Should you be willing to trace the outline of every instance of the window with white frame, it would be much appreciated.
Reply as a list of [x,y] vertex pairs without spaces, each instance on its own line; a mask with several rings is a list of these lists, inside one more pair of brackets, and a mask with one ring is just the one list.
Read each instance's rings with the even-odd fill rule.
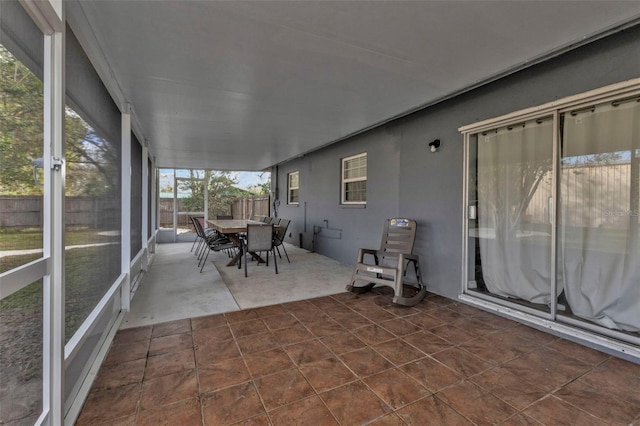
[[341,188],[341,204],[366,204],[367,165],[367,153],[360,154],[342,159]]
[[295,171],[288,174],[288,198],[287,200],[288,204],[292,204],[296,205],[299,204],[299,171]]

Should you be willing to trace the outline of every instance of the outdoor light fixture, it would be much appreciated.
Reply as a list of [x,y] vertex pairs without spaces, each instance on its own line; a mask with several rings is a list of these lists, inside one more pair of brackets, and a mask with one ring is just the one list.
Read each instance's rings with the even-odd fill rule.
[[434,141],[429,143],[430,151],[435,153],[440,146],[440,141],[439,139],[435,139]]

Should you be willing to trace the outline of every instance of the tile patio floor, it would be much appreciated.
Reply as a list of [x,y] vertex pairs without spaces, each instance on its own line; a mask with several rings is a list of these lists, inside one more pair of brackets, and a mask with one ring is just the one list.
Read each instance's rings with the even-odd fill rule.
[[627,362],[459,303],[431,294],[415,308],[403,308],[390,304],[390,294],[359,295],[344,294],[129,329],[119,331],[76,424],[81,425],[316,425],[465,425],[470,424],[545,425],[640,425],[640,365]]

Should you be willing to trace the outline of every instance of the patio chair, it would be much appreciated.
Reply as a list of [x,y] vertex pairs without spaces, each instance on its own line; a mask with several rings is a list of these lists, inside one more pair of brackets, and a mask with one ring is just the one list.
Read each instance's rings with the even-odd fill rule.
[[[355,293],[363,293],[370,290],[377,284],[392,287],[394,291],[393,303],[407,306],[413,306],[420,302],[426,295],[426,287],[422,284],[419,266],[419,259],[417,255],[412,254],[415,238],[417,225],[414,220],[401,218],[392,218],[385,222],[381,245],[378,250],[361,248],[358,252],[357,260],[350,284],[346,286],[346,290]],[[406,274],[409,264],[413,264],[416,278],[416,283],[405,281]],[[418,290],[413,296],[404,297],[405,284]],[[365,255],[373,256],[373,263],[365,261]],[[356,281],[363,281],[369,283],[363,286],[356,286]]]
[[214,230],[205,230],[198,218],[192,218],[192,222],[196,229],[197,237],[200,241],[196,250],[196,255],[198,259],[198,266],[201,267],[200,272],[202,272],[208,258],[210,251],[230,250],[236,247],[236,245],[224,235],[219,234]]
[[279,247],[281,246],[285,253],[287,259],[290,264],[290,260],[288,254],[284,245],[284,240],[286,236],[287,230],[291,221],[287,219],[281,219],[279,225],[275,230],[274,237],[274,245],[281,259]]
[[[239,259],[241,259],[248,253],[252,253],[264,251],[266,252],[266,266],[269,267],[269,252],[273,252],[273,257],[275,269],[275,273],[278,274],[277,262],[274,249],[273,240],[273,225],[249,224],[248,223],[246,237],[243,242],[243,252]],[[244,267],[245,277],[247,277],[247,261],[245,258]]]
[[204,247],[207,239],[219,237],[217,233],[214,229],[205,228],[203,224],[204,222],[204,218],[191,216],[190,218],[195,230],[196,234],[196,238],[192,246],[191,251],[193,251],[194,246],[198,245],[195,252],[196,257],[200,260],[201,249]]

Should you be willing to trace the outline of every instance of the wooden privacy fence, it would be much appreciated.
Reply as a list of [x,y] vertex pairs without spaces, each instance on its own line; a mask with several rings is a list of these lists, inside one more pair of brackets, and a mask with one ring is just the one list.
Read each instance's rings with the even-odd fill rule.
[[271,204],[269,195],[257,195],[259,196],[244,197],[238,198],[234,200],[231,207],[231,211],[234,219],[249,219],[258,216],[270,216],[270,206]]
[[[95,228],[101,228],[108,224],[119,224],[121,208],[119,199],[88,197],[65,197],[65,226],[85,226]],[[18,228],[41,227],[43,222],[43,196],[0,196],[0,228]]]

